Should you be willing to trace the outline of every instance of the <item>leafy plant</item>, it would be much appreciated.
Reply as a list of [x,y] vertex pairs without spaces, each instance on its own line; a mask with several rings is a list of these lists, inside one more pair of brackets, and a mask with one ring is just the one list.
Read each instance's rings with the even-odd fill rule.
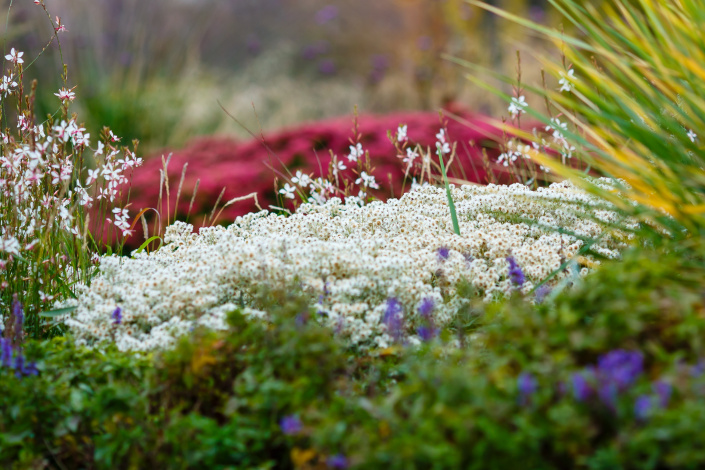
[[[642,1],[612,0],[597,5],[570,0],[549,1],[577,31],[573,36],[548,28],[480,1],[468,0],[473,4],[533,30],[554,41],[564,53],[563,61],[544,60],[549,71],[560,79],[561,91],[534,86],[525,88],[548,99],[549,113],[557,113],[572,124],[559,132],[577,147],[582,158],[595,170],[621,181],[618,193],[601,188],[585,180],[580,172],[559,164],[549,157],[537,153],[535,157],[558,174],[570,178],[577,184],[613,203],[624,213],[646,222],[643,233],[657,243],[665,232],[671,237],[700,236],[705,222],[705,181],[702,170],[705,159],[701,143],[705,131],[703,91],[705,49],[701,32],[705,19],[705,3],[701,0],[673,2],[665,0],[646,0]],[[529,114],[550,126],[553,118],[528,109]],[[508,77],[497,76],[510,84]]]

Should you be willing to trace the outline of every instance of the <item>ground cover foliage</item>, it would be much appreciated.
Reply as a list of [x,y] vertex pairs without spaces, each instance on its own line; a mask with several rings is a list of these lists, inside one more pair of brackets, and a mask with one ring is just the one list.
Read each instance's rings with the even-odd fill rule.
[[[24,100],[22,54],[13,48],[5,58],[11,70],[3,79],[3,120],[18,127],[3,140],[2,243],[2,337],[0,341],[0,463],[6,468],[400,468],[693,469],[705,466],[703,425],[705,404],[705,245],[702,241],[702,132],[697,61],[682,60],[669,72],[673,53],[656,45],[686,43],[677,53],[699,57],[702,0],[607,2],[605,23],[594,21],[601,13],[570,0],[552,1],[586,36],[568,39],[558,90],[534,88],[547,98],[547,117],[526,106],[522,84],[515,82],[508,110],[515,125],[525,113],[544,121],[549,138],[510,129],[530,143],[512,139],[498,159],[512,171],[531,160],[573,180],[533,191],[534,179],[509,187],[434,187],[445,178],[443,158],[453,154],[443,129],[435,136],[441,173],[397,201],[371,201],[366,192],[377,184],[364,167],[362,149],[351,141],[349,161],[355,164],[361,193],[320,200],[321,189],[298,173],[278,193],[301,204],[295,214],[249,214],[229,228],[211,227],[195,236],[183,222],[172,225],[156,252],[146,244],[130,258],[92,256],[105,247],[102,236],[89,236],[87,207],[95,195],[118,236],[132,231],[118,186],[140,159],[106,128],[93,150],[89,135],[68,111],[74,92],[66,87],[58,91],[59,111],[46,122],[35,122],[31,96]],[[418,286],[395,285],[394,275],[373,288],[364,318],[377,320],[379,341],[360,347],[345,326],[331,321],[337,304],[329,299],[344,291],[325,281],[331,276],[305,259],[297,277],[271,259],[268,275],[282,269],[276,284],[254,276],[259,264],[225,273],[228,279],[251,270],[247,294],[218,306],[217,324],[192,322],[163,344],[137,353],[119,343],[117,332],[127,327],[155,329],[149,316],[135,322],[136,308],[124,304],[126,288],[105,283],[106,272],[118,278],[123,266],[184,264],[190,254],[206,253],[221,240],[248,241],[252,256],[287,250],[263,244],[264,235],[278,230],[303,243],[340,242],[357,230],[360,247],[376,235],[402,233],[402,229],[418,236],[416,244],[391,254],[387,267],[417,255],[424,275],[419,297],[406,299]],[[155,296],[160,320],[192,315],[218,291],[213,281],[184,293],[196,300],[187,306],[167,279],[139,279],[143,294],[161,282],[167,289]],[[247,246],[223,244],[236,254],[215,253],[182,277],[199,279],[208,267],[247,253]],[[611,180],[592,179],[552,160],[570,160],[575,154]],[[571,209],[533,205],[535,194],[572,196]],[[423,228],[404,218],[402,202],[425,207]],[[100,341],[88,341],[77,325],[82,316],[101,320],[84,330],[105,333]],[[644,26],[626,43],[618,19]],[[348,247],[353,257],[334,269],[345,271],[365,256]],[[23,224],[41,214],[53,216],[57,223]],[[95,170],[80,158],[86,149],[98,159]],[[45,189],[50,197],[45,212],[34,212]],[[450,315],[437,315],[452,298],[460,299]],[[540,239],[551,241],[539,256],[531,251]],[[395,139],[402,150],[407,129],[400,125]],[[63,25],[49,16],[57,42]],[[119,303],[90,308],[102,296]],[[371,263],[365,276],[379,276],[382,268]],[[477,246],[483,228],[496,234]],[[490,261],[487,272],[464,271]],[[595,73],[583,56],[595,52]],[[55,301],[65,309],[41,313]],[[531,26],[560,40],[563,35]],[[669,143],[657,145],[651,132]],[[432,153],[420,157],[429,168]]]
[[269,312],[265,321],[251,322],[237,309],[228,316],[228,331],[197,330],[171,350],[145,355],[77,347],[70,337],[26,344],[26,355],[36,361],[39,374],[20,378],[4,368],[0,388],[0,461],[15,468],[131,468],[150,464],[165,468],[344,468],[444,468],[503,468],[528,465],[533,468],[696,468],[705,464],[705,453],[692,443],[701,441],[705,409],[705,307],[701,285],[705,269],[705,247],[687,253],[634,250],[587,277],[580,286],[534,308],[518,296],[502,303],[473,305],[465,319],[419,348],[397,346],[368,356],[351,355],[348,344],[314,321],[316,312],[294,290],[259,293]]

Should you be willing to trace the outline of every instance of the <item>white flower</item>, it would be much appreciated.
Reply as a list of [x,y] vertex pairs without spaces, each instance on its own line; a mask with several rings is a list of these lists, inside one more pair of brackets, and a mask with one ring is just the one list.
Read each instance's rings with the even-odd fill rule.
[[375,180],[375,177],[366,173],[365,171],[362,171],[359,178],[354,182],[359,185],[361,184],[365,187],[369,187],[375,189],[379,189],[379,187]]
[[60,100],[65,101],[73,101],[75,98],[75,93],[72,91],[76,88],[68,89],[64,88],[60,89],[58,93],[55,93],[55,96],[59,97]]
[[291,199],[295,199],[295,195],[296,187],[292,186],[287,183],[286,183],[284,187],[278,191],[280,194],[284,195],[284,197]]
[[350,153],[347,158],[351,162],[357,162],[358,159],[364,155],[364,152],[361,144],[359,143],[358,143],[354,146],[350,145]]
[[343,170],[347,169],[343,161],[334,160],[332,167],[332,169],[333,175],[337,177],[339,171],[343,171]]
[[515,97],[512,98],[508,110],[512,118],[516,118],[518,115],[526,113],[525,109],[528,105],[525,100],[525,97],[522,95],[517,98]]
[[693,130],[689,130],[687,134],[687,135],[691,141],[691,142],[695,142],[697,135]]
[[436,146],[438,151],[442,152],[444,154],[450,153],[451,149],[448,143],[446,142],[440,143],[442,142],[436,142]]
[[5,59],[12,62],[16,64],[21,64],[25,62],[23,61],[22,57],[24,53],[16,51],[14,47],[13,47],[8,55],[5,56]]
[[406,152],[407,156],[403,158],[403,162],[407,164],[407,169],[411,167],[414,161],[419,155],[417,151],[407,147]]
[[439,133],[436,134],[436,138],[438,142],[444,143],[446,142],[445,131],[444,129],[440,129]]
[[0,93],[4,94],[5,97],[7,97],[13,89],[19,85],[13,79],[13,75],[11,74],[8,76],[3,76],[2,84],[0,82]]
[[397,141],[400,142],[404,142],[408,140],[407,131],[408,126],[406,125],[401,125],[398,127],[397,134]]
[[292,183],[296,184],[302,187],[308,187],[312,179],[308,176],[310,175],[305,174],[300,171],[297,171],[295,176],[291,179]]
[[560,90],[562,93],[563,91],[570,92],[574,86],[573,84],[575,79],[574,73],[574,69],[571,68],[567,73],[560,71],[559,74],[561,78],[559,81],[559,85],[561,85]]

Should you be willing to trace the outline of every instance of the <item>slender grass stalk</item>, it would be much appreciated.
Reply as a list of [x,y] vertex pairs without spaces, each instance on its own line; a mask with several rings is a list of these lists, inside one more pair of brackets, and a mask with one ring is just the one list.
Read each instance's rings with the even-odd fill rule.
[[461,235],[458,221],[455,207],[451,192],[449,183],[448,181],[446,168],[444,164],[443,158],[443,154],[442,150],[439,145],[437,148],[437,152],[439,159],[442,172],[448,200],[448,203],[454,231],[457,235]]

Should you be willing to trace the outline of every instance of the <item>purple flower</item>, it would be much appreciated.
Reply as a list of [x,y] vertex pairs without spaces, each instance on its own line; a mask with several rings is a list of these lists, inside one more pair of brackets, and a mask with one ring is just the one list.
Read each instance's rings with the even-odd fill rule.
[[327,464],[328,468],[342,470],[347,469],[349,465],[348,459],[344,455],[340,454],[335,455],[331,456],[327,459]]
[[634,406],[634,413],[637,419],[644,420],[650,415],[653,406],[652,402],[652,397],[647,395],[641,395],[636,399]]
[[336,72],[336,68],[335,64],[332,60],[326,59],[321,61],[320,61],[318,65],[319,72],[324,75],[334,75]]
[[12,367],[13,349],[10,340],[6,338],[0,338],[0,356],[3,367]]
[[113,323],[117,325],[121,324],[122,320],[122,310],[118,305],[111,315],[112,320],[113,318]]
[[573,374],[572,378],[572,382],[573,394],[575,399],[580,402],[585,402],[592,396],[593,390],[585,376],[585,372],[581,373],[577,373]]
[[514,258],[510,256],[510,257],[505,258],[509,264],[509,277],[514,284],[518,287],[521,287],[526,281],[524,273],[516,262]]
[[13,295],[12,309],[12,313],[15,320],[15,336],[17,341],[21,341],[23,336],[24,312],[21,303],[18,301],[17,294]]
[[293,435],[297,434],[302,431],[303,427],[302,423],[299,418],[295,415],[288,415],[283,418],[280,422],[280,427],[283,433],[287,435]]
[[315,16],[316,22],[319,24],[324,24],[334,19],[338,16],[339,11],[337,6],[331,5],[327,5],[318,11]]
[[329,51],[329,44],[325,41],[321,41],[305,46],[302,52],[302,57],[308,60],[312,60],[316,58],[320,55],[325,54]]
[[437,251],[437,255],[440,261],[444,261],[448,259],[449,257],[449,249],[446,247],[440,247]]
[[551,292],[551,288],[546,284],[542,284],[535,292],[535,297],[536,303],[541,304],[545,299],[547,295]]
[[636,381],[643,371],[643,354],[638,351],[630,351],[618,349],[610,352],[598,358],[598,375],[601,382],[614,383],[620,392],[625,390]]
[[520,395],[520,404],[524,405],[528,404],[530,398],[536,391],[538,387],[537,382],[533,375],[527,372],[522,372],[519,376],[517,380],[518,388]]
[[422,300],[421,304],[418,309],[420,315],[425,318],[430,318],[430,316],[435,307],[435,303],[433,298],[427,297]]
[[696,365],[691,367],[690,374],[693,377],[700,377],[705,371],[705,359],[700,359],[700,360]]
[[660,380],[653,384],[652,388],[658,397],[659,405],[663,408],[667,408],[672,392],[672,387],[670,383]]
[[430,341],[437,336],[437,330],[431,326],[420,326],[417,331],[418,334],[422,341],[426,342]]
[[403,317],[402,316],[402,306],[396,298],[392,297],[387,300],[387,305],[383,319],[383,321],[387,327],[387,330],[394,339],[395,341],[400,342],[402,338]]

